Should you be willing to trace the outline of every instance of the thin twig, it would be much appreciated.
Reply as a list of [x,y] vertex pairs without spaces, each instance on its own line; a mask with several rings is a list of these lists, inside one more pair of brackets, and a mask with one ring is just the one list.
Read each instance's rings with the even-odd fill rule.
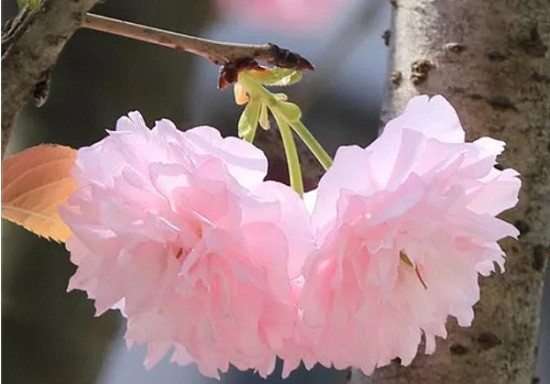
[[280,48],[276,45],[271,43],[260,45],[239,44],[214,41],[146,26],[93,14],[87,14],[82,26],[86,28],[126,37],[198,55],[218,65],[224,65],[248,58],[262,61],[272,65],[286,68],[305,69],[313,70],[313,66],[304,58],[298,54],[285,49]]

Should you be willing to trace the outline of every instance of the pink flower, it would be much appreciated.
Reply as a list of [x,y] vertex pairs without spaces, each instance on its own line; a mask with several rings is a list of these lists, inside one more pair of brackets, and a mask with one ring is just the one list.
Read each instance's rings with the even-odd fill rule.
[[472,143],[464,143],[464,133],[454,109],[442,96],[431,98],[421,96],[412,99],[403,114],[388,123],[382,135],[365,150],[356,146],[343,147],[338,150],[333,165],[320,181],[319,188],[307,198],[314,200],[312,224],[319,247],[306,262],[304,270],[305,284],[301,299],[303,322],[318,360],[324,365],[339,368],[357,366],[366,374],[398,357],[405,364],[410,363],[416,353],[423,333],[426,339],[426,353],[432,353],[435,347],[435,336],[446,337],[445,321],[449,315],[456,317],[461,327],[470,325],[473,318],[472,305],[479,300],[478,274],[489,275],[497,264],[503,269],[504,255],[497,242],[501,238],[519,234],[513,226],[494,216],[515,205],[520,184],[518,173],[510,169],[500,171],[494,168],[496,156],[502,152],[505,143],[489,138],[481,138]]
[[296,356],[297,297],[295,292],[304,260],[312,249],[308,214],[300,198],[289,187],[273,182],[263,182],[268,164],[263,153],[252,145],[236,138],[223,139],[215,129],[201,126],[182,133],[168,120],[159,120],[151,131],[138,113],[134,112],[118,121],[116,130],[94,146],[79,149],[74,175],[78,188],[62,215],[74,234],[67,244],[72,260],[78,267],[69,284],[69,290],[82,289],[94,300],[98,315],[111,308],[119,308],[128,319],[128,344],[147,343],[149,348],[146,365],[151,366],[173,349],[173,360],[182,364],[196,362],[202,374],[217,377],[232,364],[241,369],[255,368],[263,377],[273,371],[276,356]]
[[284,31],[289,30],[294,31],[299,30],[303,31],[317,29],[330,20],[333,20],[335,12],[346,3],[341,0],[217,0],[218,4],[221,9],[230,13],[236,16],[245,23],[254,24],[264,27],[270,27]]

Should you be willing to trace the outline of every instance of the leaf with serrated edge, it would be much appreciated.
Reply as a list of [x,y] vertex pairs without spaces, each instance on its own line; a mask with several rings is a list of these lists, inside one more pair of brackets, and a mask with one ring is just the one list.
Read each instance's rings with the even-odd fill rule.
[[2,217],[40,236],[60,242],[64,242],[69,238],[71,231],[61,219],[58,213],[58,207],[66,202],[67,198],[76,190],[76,186],[70,174],[76,158],[76,150],[65,146],[45,144],[27,149],[2,161]]

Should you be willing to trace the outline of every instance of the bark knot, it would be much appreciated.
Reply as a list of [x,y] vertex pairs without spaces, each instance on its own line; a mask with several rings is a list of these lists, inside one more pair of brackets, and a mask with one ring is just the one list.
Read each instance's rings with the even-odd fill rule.
[[520,41],[520,45],[525,52],[527,54],[534,57],[544,57],[548,50],[548,46],[544,44],[541,38],[536,26],[530,29],[529,33],[529,37]]
[[419,60],[415,60],[411,65],[411,74],[410,79],[414,85],[418,85],[422,83],[427,79],[429,71],[435,67],[433,63],[426,59],[421,59]]
[[513,102],[506,96],[498,95],[494,96],[489,96],[485,98],[485,100],[493,109],[502,111],[511,110],[517,111],[517,109]]
[[484,350],[488,350],[493,348],[501,344],[501,340],[493,333],[489,332],[482,332],[484,333],[480,333],[477,337],[476,340],[480,347]]
[[390,80],[393,85],[397,87],[398,86],[401,84],[402,78],[402,73],[399,71],[393,71],[390,76]]
[[388,29],[383,32],[382,37],[385,46],[389,46],[391,38],[391,30]]
[[455,343],[450,346],[450,350],[451,354],[460,356],[464,355],[468,353],[468,348],[459,343]]
[[451,42],[444,45],[444,50],[452,53],[459,54],[460,54],[466,50],[466,48],[463,44],[455,42]]

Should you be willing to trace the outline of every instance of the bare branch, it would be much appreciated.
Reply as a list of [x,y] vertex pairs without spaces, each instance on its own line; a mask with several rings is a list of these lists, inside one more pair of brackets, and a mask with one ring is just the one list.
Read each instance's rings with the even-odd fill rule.
[[87,14],[83,23],[83,27],[130,38],[198,55],[218,65],[223,65],[249,58],[262,61],[279,67],[313,70],[311,63],[298,54],[282,48],[270,43],[261,45],[240,44],[220,42],[173,32],[102,16],[91,14]]
[[13,20],[7,23],[2,33],[2,156],[3,157],[18,113],[23,106],[33,99],[38,107],[44,102],[48,91],[50,71],[66,42],[80,26],[87,28],[127,37],[199,55],[218,65],[226,65],[246,59],[259,60],[278,67],[311,70],[315,69],[310,62],[298,54],[271,44],[255,45],[226,43],[209,40],[150,27],[92,14],[85,14],[100,0],[43,0],[40,9],[31,12],[26,8]]

